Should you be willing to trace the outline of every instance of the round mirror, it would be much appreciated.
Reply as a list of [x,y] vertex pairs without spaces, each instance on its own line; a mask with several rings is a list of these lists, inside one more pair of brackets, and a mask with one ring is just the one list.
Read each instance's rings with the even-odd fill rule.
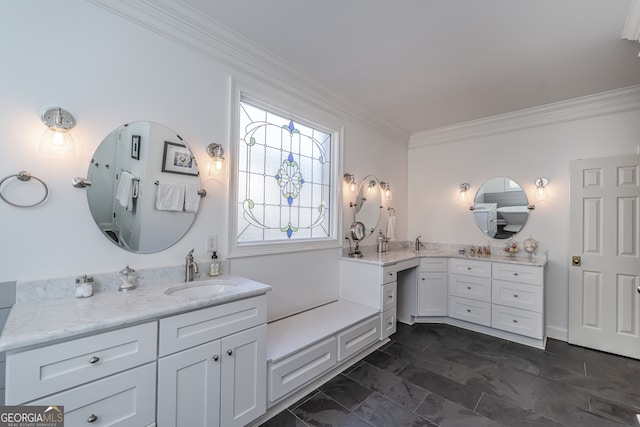
[[476,224],[487,236],[499,239],[507,239],[517,234],[525,225],[529,215],[528,200],[524,190],[514,181],[505,177],[498,177],[489,180],[481,186],[475,197],[473,214]]
[[380,214],[381,202],[381,193],[380,184],[376,176],[368,175],[360,184],[356,200],[355,211],[355,220],[364,224],[365,232],[365,237],[371,235],[375,230],[377,226]]
[[152,253],[168,248],[178,241],[188,230],[195,218],[201,198],[199,192],[201,188],[198,166],[189,148],[175,132],[161,124],[143,121],[123,125],[110,133],[97,148],[89,166],[87,177],[92,184],[86,188],[89,208],[98,227],[111,242],[133,253]]

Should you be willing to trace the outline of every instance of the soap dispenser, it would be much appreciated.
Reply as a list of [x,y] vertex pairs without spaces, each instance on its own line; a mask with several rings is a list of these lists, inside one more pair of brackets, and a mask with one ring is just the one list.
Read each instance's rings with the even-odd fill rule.
[[209,270],[209,276],[213,277],[214,276],[218,276],[220,273],[220,262],[218,259],[216,251],[213,251]]

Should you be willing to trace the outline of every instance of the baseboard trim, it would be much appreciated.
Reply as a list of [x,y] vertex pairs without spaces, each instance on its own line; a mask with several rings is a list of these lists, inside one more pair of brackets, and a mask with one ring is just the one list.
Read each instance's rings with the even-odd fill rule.
[[563,341],[568,342],[568,331],[567,329],[559,328],[560,327],[547,326],[546,329],[546,333],[548,338],[550,338]]

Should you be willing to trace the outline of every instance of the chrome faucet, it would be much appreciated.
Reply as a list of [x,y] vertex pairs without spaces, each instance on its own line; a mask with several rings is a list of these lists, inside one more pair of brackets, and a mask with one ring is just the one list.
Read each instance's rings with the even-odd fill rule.
[[421,235],[420,235],[416,237],[415,242],[415,250],[416,252],[420,251],[420,249],[424,247],[423,243],[420,241]]
[[185,274],[185,282],[193,281],[194,277],[194,273],[195,274],[199,273],[197,264],[194,260],[193,255],[194,249],[192,249],[186,257]]

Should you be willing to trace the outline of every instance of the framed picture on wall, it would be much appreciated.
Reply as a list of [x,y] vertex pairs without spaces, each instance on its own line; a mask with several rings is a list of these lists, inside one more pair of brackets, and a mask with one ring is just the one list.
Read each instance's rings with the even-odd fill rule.
[[162,172],[172,173],[196,176],[198,175],[198,169],[194,158],[189,148],[182,144],[165,141],[164,146],[162,169]]
[[141,136],[139,135],[132,135],[131,146],[131,158],[138,160],[139,160],[140,156],[140,150]]

